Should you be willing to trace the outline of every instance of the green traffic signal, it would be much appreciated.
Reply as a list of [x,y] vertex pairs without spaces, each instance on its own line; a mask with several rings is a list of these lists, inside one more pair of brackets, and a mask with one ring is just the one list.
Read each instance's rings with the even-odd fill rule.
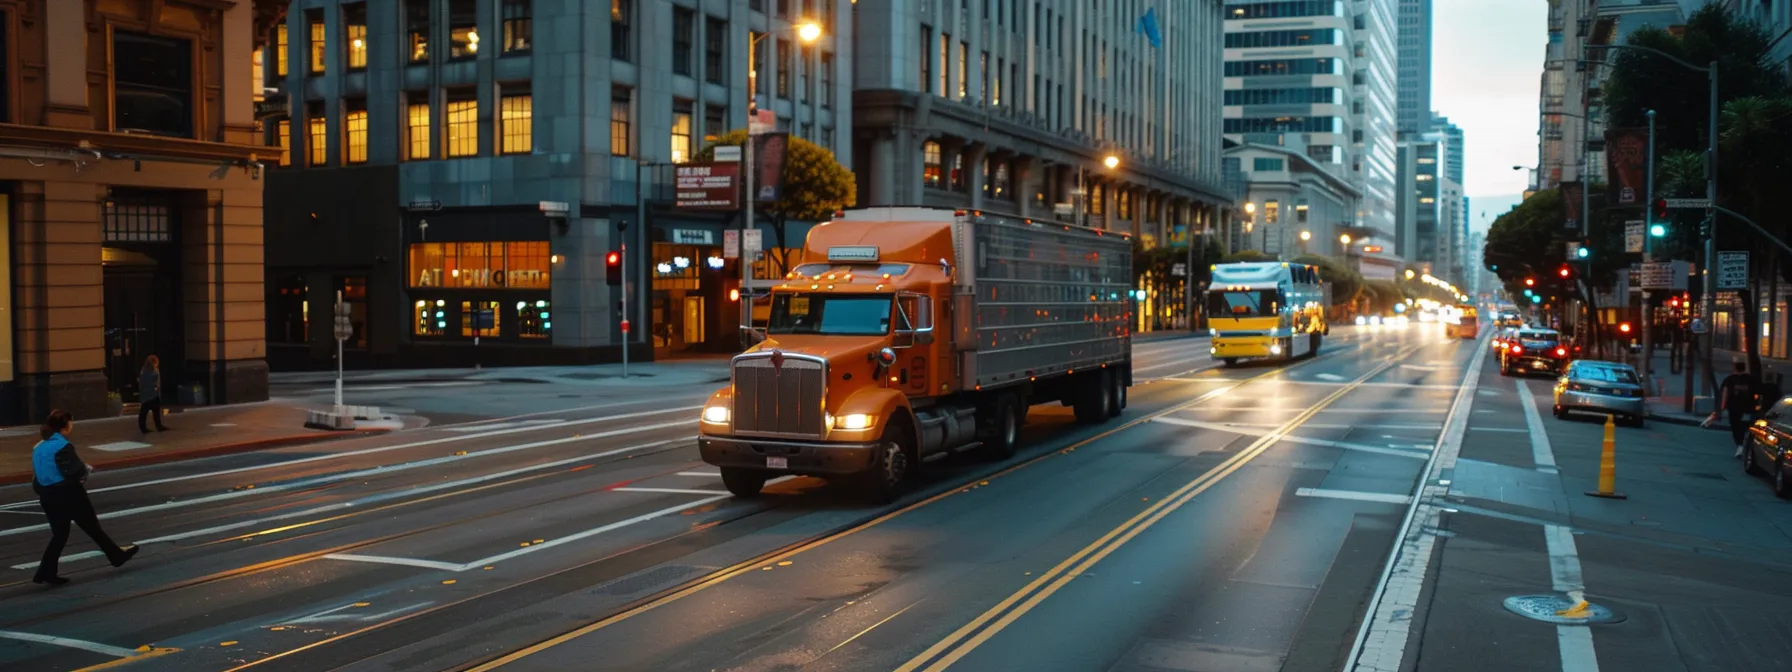
[[1667,230],[1665,225],[1660,223],[1651,224],[1650,231],[1650,236],[1658,238],[1666,236]]
[[1586,247],[1582,246],[1576,248],[1576,257],[1583,259],[1590,257],[1590,250]]
[[1531,297],[1533,304],[1541,303],[1541,297],[1537,295],[1532,295]]

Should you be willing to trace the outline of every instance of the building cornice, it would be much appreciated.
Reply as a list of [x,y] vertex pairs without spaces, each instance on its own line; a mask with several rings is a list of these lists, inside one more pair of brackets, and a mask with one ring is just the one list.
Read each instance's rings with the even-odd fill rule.
[[0,147],[24,148],[89,155],[95,158],[127,158],[230,162],[247,163],[278,156],[279,148],[258,145],[243,145],[146,135],[128,134],[89,130],[0,123]]

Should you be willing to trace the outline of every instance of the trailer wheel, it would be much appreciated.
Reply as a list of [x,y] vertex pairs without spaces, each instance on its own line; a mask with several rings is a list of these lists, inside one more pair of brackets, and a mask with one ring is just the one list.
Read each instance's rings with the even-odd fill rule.
[[720,469],[723,483],[728,491],[736,497],[745,498],[751,498],[759,496],[764,485],[767,480],[767,476],[764,471],[734,467],[724,467]]
[[1310,333],[1310,348],[1308,354],[1309,358],[1317,357],[1323,342],[1323,335],[1317,332]]
[[985,445],[984,453],[989,458],[999,460],[1007,459],[1016,454],[1019,446],[1019,433],[1026,408],[1012,395],[1002,395],[996,402],[992,418],[995,430],[990,439]]
[[1228,367],[1234,367],[1237,363],[1238,359],[1234,357],[1228,357],[1222,359],[1223,366]]
[[1081,424],[1099,424],[1110,418],[1110,410],[1112,399],[1106,370],[1084,374],[1085,378],[1078,383],[1074,406],[1075,416]]
[[1126,389],[1122,377],[1112,372],[1108,372],[1109,387],[1107,391],[1108,397],[1107,404],[1107,418],[1116,418],[1121,415],[1126,403]]

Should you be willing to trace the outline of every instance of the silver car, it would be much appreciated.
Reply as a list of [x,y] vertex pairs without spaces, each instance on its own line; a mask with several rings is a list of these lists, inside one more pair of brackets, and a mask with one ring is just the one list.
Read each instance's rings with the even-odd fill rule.
[[1610,361],[1576,360],[1568,365],[1554,386],[1554,415],[1559,419],[1576,412],[1616,416],[1619,420],[1638,427],[1643,426],[1647,414],[1644,389],[1637,373],[1630,365]]

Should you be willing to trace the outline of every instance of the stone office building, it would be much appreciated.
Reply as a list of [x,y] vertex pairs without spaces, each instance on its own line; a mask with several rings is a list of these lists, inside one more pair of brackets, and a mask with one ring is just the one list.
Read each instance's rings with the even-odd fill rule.
[[262,164],[274,160],[255,132],[252,65],[256,12],[268,8],[251,0],[0,0],[0,174],[1,262],[10,270],[0,304],[8,328],[0,329],[0,423],[37,422],[53,407],[85,419],[118,411],[110,398],[135,401],[138,371],[147,355],[160,357],[166,394],[188,403],[240,402],[267,398],[262,309]]
[[[713,136],[747,125],[749,43],[759,47],[761,108],[774,111],[779,128],[834,150],[841,162],[850,162],[851,2],[818,0],[293,0],[284,21],[270,29],[271,56],[265,82],[285,104],[267,106],[268,143],[291,148],[288,162],[270,172],[267,200],[269,361],[277,370],[332,367],[335,348],[328,316],[340,290],[355,330],[344,346],[347,367],[464,365],[483,360],[517,364],[615,361],[621,353],[621,288],[606,281],[606,256],[628,242],[634,358],[738,347],[737,267],[722,258],[723,235],[738,213],[696,213],[671,209],[671,164],[688,160]],[[823,36],[813,44],[800,44],[793,26],[802,20],[820,23]]]

